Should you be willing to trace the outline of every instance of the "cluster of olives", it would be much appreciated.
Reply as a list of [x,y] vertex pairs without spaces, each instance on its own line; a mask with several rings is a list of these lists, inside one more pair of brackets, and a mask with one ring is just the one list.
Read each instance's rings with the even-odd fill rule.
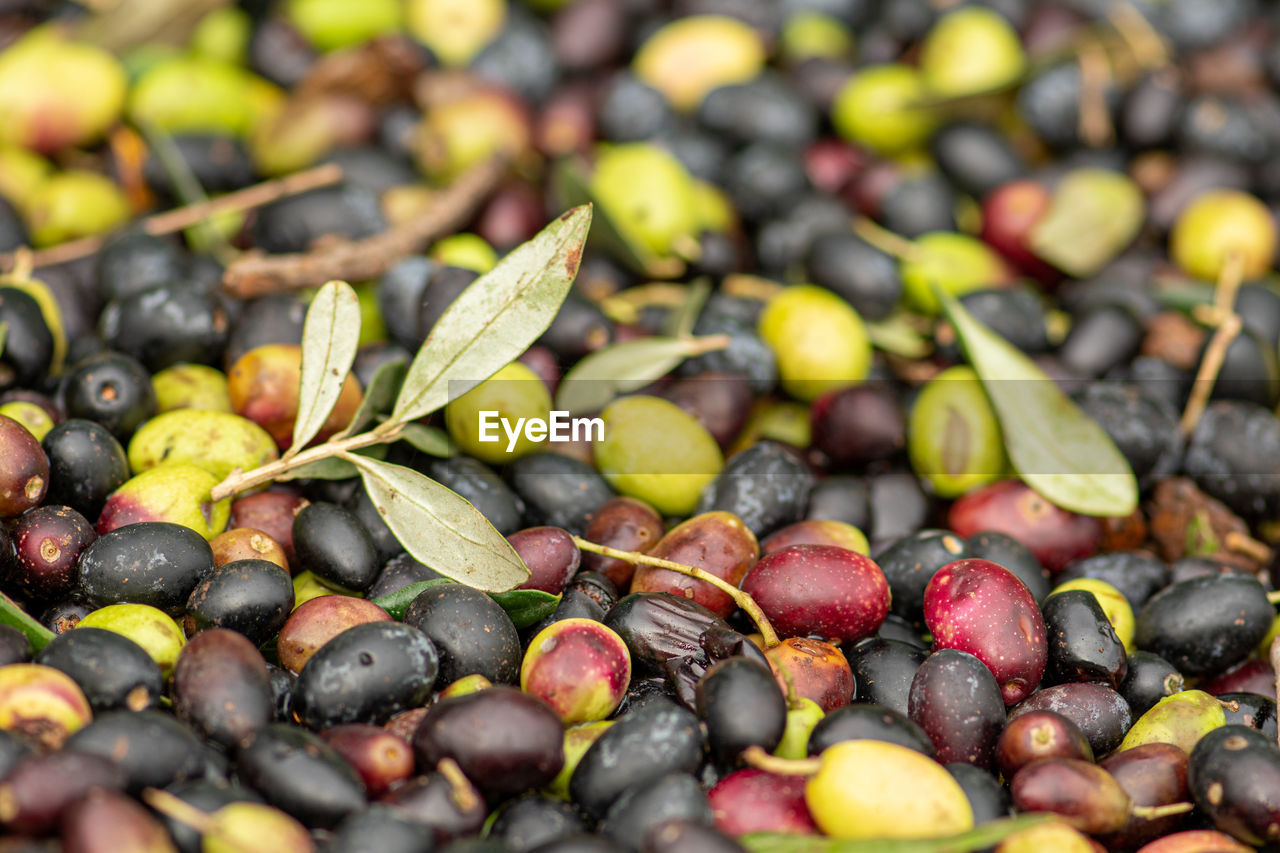
[[[250,0],[152,21],[131,4],[23,0],[0,5],[0,621],[0,850],[82,853],[430,853],[713,853],[763,849],[828,850],[843,840],[945,839],[947,849],[1232,853],[1280,845],[1280,759],[1274,662],[1280,577],[1280,286],[1275,278],[1280,169],[1280,14],[1261,2],[1176,0]],[[491,376],[452,376],[466,392],[370,453],[423,474],[472,503],[530,571],[520,589],[490,594],[453,580],[461,567],[409,554],[350,465],[295,465],[309,290],[232,296],[227,269],[243,251],[325,258],[324,247],[413,228],[496,157],[506,165],[461,229],[353,283],[362,317],[358,355],[311,447],[389,414],[399,377],[462,293],[571,205],[593,202],[593,228],[570,292],[534,345]],[[1056,383],[1130,467],[1142,498],[1123,518],[1073,512],[1032,486],[1059,475],[1087,499],[1095,477],[1068,448],[1040,448],[1059,469],[1030,471],[990,382]],[[333,163],[341,181],[217,215],[176,235],[149,216]],[[485,420],[548,421],[575,383],[596,383],[598,434],[485,440]],[[981,365],[943,307],[949,298],[1028,359],[1014,380]],[[1024,425],[1066,415],[1028,385]],[[222,485],[270,464],[281,477],[225,495]],[[641,341],[687,349],[655,368]]]

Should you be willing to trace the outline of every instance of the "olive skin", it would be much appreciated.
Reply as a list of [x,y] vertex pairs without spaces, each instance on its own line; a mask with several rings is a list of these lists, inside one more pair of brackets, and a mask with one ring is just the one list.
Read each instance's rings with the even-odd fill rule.
[[163,285],[148,291],[108,302],[99,317],[99,333],[109,347],[136,359],[153,373],[178,363],[215,364],[220,360],[227,340],[228,320],[218,298],[214,294],[201,292],[184,282]]
[[782,636],[818,635],[836,642],[857,640],[875,634],[890,610],[890,589],[882,571],[869,557],[844,548],[824,545],[791,545],[767,555],[759,561],[742,582],[742,589],[754,598]]
[[447,584],[423,590],[411,603],[404,614],[403,623],[418,629],[430,639],[439,655],[439,680],[447,684],[467,675],[481,674],[494,683],[518,684],[522,652],[518,632],[507,613],[489,595],[459,584]]
[[[664,527],[661,516],[650,505],[633,498],[620,497],[610,499],[598,509],[583,535],[590,541],[620,550],[648,552],[663,535]],[[584,568],[601,573],[619,588],[627,588],[637,567],[627,561],[587,552],[581,555]]]
[[854,702],[880,705],[891,709],[905,716],[908,712],[908,699],[911,682],[917,670],[927,657],[926,652],[915,646],[897,640],[874,637],[858,643],[851,648],[846,647],[845,654],[853,674],[855,687]]
[[370,587],[376,579],[381,567],[373,540],[368,531],[352,513],[338,505],[318,502],[309,504],[298,511],[293,520],[292,540],[297,570],[309,570],[322,580],[344,590],[362,592]]
[[564,763],[562,723],[553,710],[540,700],[511,687],[497,685],[477,692],[448,698],[432,706],[422,721],[413,739],[414,751],[419,767],[435,767],[442,759],[453,759],[469,780],[490,797],[506,797],[548,784],[560,771]]
[[156,414],[156,397],[150,374],[137,360],[121,353],[106,351],[83,362],[68,373],[62,381],[61,391],[68,417],[92,420],[104,426],[118,441],[125,443],[140,424]]
[[1135,718],[1126,700],[1113,689],[1101,684],[1084,682],[1059,685],[1041,689],[1009,711],[1009,721],[1027,712],[1039,710],[1055,711],[1071,720],[1085,734],[1095,755],[1105,755],[1119,746]]
[[[786,724],[786,704],[772,672],[757,661],[742,657],[732,657],[715,664],[698,683],[696,690],[697,713],[707,727],[709,744],[714,755],[722,762],[731,764],[746,747],[757,746],[771,753],[781,740]],[[750,714],[743,714],[743,708],[751,708]]]
[[274,712],[273,697],[266,663],[255,644],[238,632],[219,628],[205,631],[192,638],[183,648],[174,667],[172,694],[174,709],[178,717],[203,736],[224,747],[233,746],[273,720]]
[[[1113,754],[1099,762],[1100,766],[1112,774],[1136,806],[1160,806],[1187,801],[1190,797],[1187,780],[1189,756],[1175,745],[1164,743],[1149,743]],[[1182,824],[1183,816],[1175,815],[1155,819],[1131,815],[1123,828],[1105,839],[1109,849],[1137,847],[1176,830]]]
[[622,637],[631,655],[633,670],[637,677],[666,675],[666,661],[701,651],[701,637],[712,628],[730,629],[728,623],[705,608],[687,599],[667,593],[634,593],[620,599],[605,616],[604,624]]
[[819,721],[810,734],[808,745],[809,755],[818,755],[824,750],[837,743],[854,740],[875,740],[897,744],[931,757],[936,755],[934,744],[924,730],[905,715],[885,707],[873,705],[851,705],[832,711]]
[[627,790],[649,786],[670,772],[695,773],[702,763],[704,746],[697,719],[691,712],[662,700],[656,700],[627,714],[612,725],[583,754],[569,782],[570,799],[588,814],[599,819]]
[[129,791],[136,792],[148,787],[164,788],[176,782],[199,777],[206,769],[203,744],[191,730],[169,714],[154,710],[126,711],[103,713],[68,740],[67,749],[96,754],[114,761],[125,771]]
[[539,846],[574,834],[587,832],[587,827],[581,816],[572,805],[541,794],[534,794],[511,801],[499,810],[490,830],[490,837],[499,839],[513,849],[527,851]]
[[1240,726],[1224,726],[1202,736],[1190,754],[1187,777],[1191,793],[1198,808],[1206,814],[1217,828],[1250,845],[1262,846],[1280,840],[1280,754],[1274,742],[1255,730]]
[[185,626],[188,636],[210,628],[227,628],[243,635],[259,646],[278,634],[293,609],[295,594],[290,574],[273,562],[259,559],[245,559],[226,563],[215,568],[198,583],[187,600]]
[[944,767],[962,788],[973,810],[975,825],[979,825],[988,821],[1010,816],[1012,812],[1012,806],[1007,790],[992,773],[969,764],[958,762],[951,762]]
[[1171,585],[1151,598],[1137,615],[1134,643],[1137,647],[1160,655],[1186,676],[1214,675],[1247,657],[1265,636],[1275,616],[1275,607],[1268,601],[1264,587],[1253,577],[1235,574],[1221,574],[1194,578]]
[[409,625],[389,622],[369,622],[351,627],[324,644],[303,666],[292,692],[292,713],[297,722],[314,729],[355,722],[383,724],[398,712],[422,705],[435,683],[439,665],[436,647],[423,632]]
[[259,730],[237,753],[235,769],[239,778],[272,805],[291,815],[308,827],[331,828],[348,815],[364,808],[365,800],[363,785],[355,771],[330,747],[314,734],[293,726],[273,722]]
[[380,802],[392,808],[395,813],[431,830],[437,845],[444,845],[456,838],[478,834],[486,820],[487,811],[485,802],[479,791],[464,777],[460,778],[454,773],[450,779],[440,772],[429,772],[411,778],[382,797]]
[[995,678],[980,660],[967,652],[951,649],[942,649],[933,653],[919,668],[913,680],[909,696],[909,717],[926,732],[936,748],[938,760],[942,763],[960,761],[988,769],[993,767],[998,739],[1005,722],[1004,700]]
[[121,634],[93,627],[84,627],[55,636],[36,657],[36,662],[60,670],[69,676],[80,686],[95,714],[118,709],[138,711],[156,707],[163,693],[163,682],[160,668],[142,647]]
[[505,535],[515,532],[523,526],[523,517],[526,509],[523,499],[492,470],[482,462],[469,457],[461,456],[450,459],[427,458],[419,467],[433,479],[454,491],[472,503],[500,533]]
[[45,498],[46,504],[65,505],[79,512],[91,521],[96,519],[108,496],[123,484],[130,476],[126,451],[108,429],[90,420],[72,418],[54,426],[44,437],[42,445],[49,459],[50,481]]
[[1101,580],[1113,586],[1122,593],[1136,613],[1150,597],[1170,583],[1170,570],[1167,565],[1152,555],[1142,551],[1113,551],[1073,562],[1054,576],[1055,583],[1060,584],[1071,580],[1084,579]]
[[597,470],[581,461],[558,453],[536,452],[522,457],[510,465],[508,475],[511,486],[524,504],[526,523],[530,525],[547,525],[563,528],[574,534],[580,534],[591,521],[597,509],[616,494]]
[[[736,587],[756,563],[759,553],[757,540],[738,518],[728,513],[714,512],[695,516],[672,528],[648,552],[656,557],[696,567]],[[661,592],[670,593],[694,601],[726,619],[737,606],[728,594],[706,582],[653,566],[637,566],[631,581],[630,591],[634,593]]]
[[36,506],[46,497],[50,479],[50,466],[49,461],[38,439],[19,422],[7,416],[0,415],[0,517],[10,518],[18,516]]
[[1034,761],[1047,758],[1068,758],[1090,761],[1095,757],[1086,737],[1074,723],[1060,714],[1050,711],[1036,711],[1021,715],[1007,723],[997,743],[997,761],[1000,771],[1006,779],[1011,779],[1020,768]]
[[1043,611],[1048,640],[1048,664],[1045,677],[1053,683],[1095,681],[1118,690],[1128,670],[1127,656],[1123,644],[1117,636],[1113,626],[1093,593],[1083,590],[1068,590],[1052,595],[1044,605]]
[[213,555],[208,543],[199,533],[183,525],[167,522],[140,522],[121,527],[102,535],[82,552],[79,559],[79,582],[82,591],[91,602],[99,606],[125,602],[151,605],[173,616],[181,614],[195,586],[213,570]]

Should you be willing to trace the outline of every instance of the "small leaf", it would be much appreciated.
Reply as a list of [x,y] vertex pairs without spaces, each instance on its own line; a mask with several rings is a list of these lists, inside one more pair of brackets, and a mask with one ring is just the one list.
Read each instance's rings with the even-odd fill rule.
[[1092,516],[1128,516],[1138,505],[1138,485],[1130,465],[1103,428],[1081,410],[1028,357],[977,320],[953,297],[934,287],[971,365],[980,377],[1001,426],[1009,458],[1022,480],[1049,501],[1067,510]]
[[1122,173],[1096,168],[1079,168],[1067,174],[1059,183],[1053,194],[1049,208],[1032,229],[1029,246],[1038,257],[1070,275],[1079,278],[1094,275],[1131,243],[1141,229],[1145,216],[1145,205],[1141,191],[1134,182]]
[[823,837],[788,834],[756,833],[745,835],[738,840],[752,853],[969,853],[994,847],[1010,835],[1056,820],[1052,815],[1029,814],[986,822],[964,833],[943,838],[911,840],[886,839],[842,840]]
[[390,410],[403,383],[407,370],[407,362],[402,358],[387,362],[378,367],[371,378],[368,386],[364,391],[361,403],[349,425],[334,437],[338,438],[357,434],[375,422],[377,415]]
[[698,318],[711,295],[712,289],[710,281],[705,278],[700,278],[686,287],[686,297],[677,309],[670,312],[664,331],[667,336],[679,338],[691,335]]
[[529,570],[508,542],[477,509],[459,495],[412,469],[352,454],[344,455],[359,468],[366,491],[391,531],[415,559],[460,582],[485,591],[507,591],[524,583],[530,575]]
[[575,413],[597,412],[619,395],[640,389],[664,376],[690,356],[708,351],[708,338],[681,338],[647,337],[623,342],[605,347],[587,355],[565,374],[558,388],[554,408]]
[[307,312],[304,324],[298,410],[294,425],[292,445],[286,453],[286,457],[305,447],[325,424],[338,400],[354,359],[358,347],[360,326],[360,309],[355,291],[346,282],[330,281],[317,292]]
[[577,273],[592,218],[590,205],[567,211],[530,240],[509,253],[494,268],[467,287],[442,315],[412,362],[390,419],[395,424],[416,420],[444,406],[446,402],[470,390],[516,358],[546,330],[562,304]]
[[457,455],[457,448],[447,432],[438,428],[415,422],[405,424],[396,437],[407,442],[416,449],[424,453],[441,458],[450,458]]
[[23,632],[28,638],[35,653],[39,653],[56,634],[45,627],[25,612],[7,595],[0,593],[0,624],[11,626]]
[[508,613],[518,630],[532,626],[553,613],[561,600],[561,596],[552,594],[539,590],[513,590],[508,592],[490,593],[491,597]]
[[451,584],[456,582],[442,578],[412,583],[392,593],[370,600],[376,605],[386,611],[397,621],[402,620],[409,605],[420,593],[426,589],[444,584]]

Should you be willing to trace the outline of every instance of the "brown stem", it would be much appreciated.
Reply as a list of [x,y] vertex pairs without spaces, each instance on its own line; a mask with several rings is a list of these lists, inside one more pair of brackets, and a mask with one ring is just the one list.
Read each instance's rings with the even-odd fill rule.
[[852,226],[854,234],[881,251],[895,258],[908,261],[919,260],[923,254],[920,248],[911,241],[881,226],[866,216],[854,216]]
[[781,775],[813,776],[822,767],[820,758],[798,759],[789,759],[776,756],[766,751],[762,747],[754,745],[744,750],[741,756],[744,763],[754,768]]
[[1235,298],[1243,278],[1244,266],[1244,255],[1233,250],[1224,260],[1215,289],[1214,305],[1222,319],[1214,333],[1202,359],[1180,424],[1183,435],[1188,436],[1193,432],[1206,406],[1229,346],[1242,329],[1242,320],[1234,311]]
[[1145,69],[1160,68],[1169,65],[1169,48],[1165,41],[1130,0],[1119,0],[1106,11],[1107,18],[1126,44],[1138,65]]
[[[1269,660],[1274,672],[1280,672],[1280,636],[1277,636],[1272,642],[1269,651]],[[1278,680],[1275,695],[1277,702],[1280,703],[1280,680]],[[1277,741],[1280,742],[1280,737]]]
[[1081,80],[1080,110],[1078,120],[1078,129],[1081,139],[1090,147],[1099,148],[1109,144],[1114,135],[1106,98],[1106,91],[1112,77],[1106,54],[1100,46],[1094,43],[1087,43],[1080,48],[1077,58]]
[[461,226],[473,215],[481,203],[495,190],[507,171],[509,158],[500,153],[470,169],[442,191],[425,214],[359,241],[334,240],[309,252],[277,255],[247,254],[230,265],[224,273],[223,288],[232,295],[245,298],[321,285],[332,279],[358,282],[376,279],[403,258],[426,249],[432,242]]
[[721,283],[721,290],[727,295],[767,302],[785,289],[784,285],[751,275],[741,274],[732,274],[724,278]]
[[1236,531],[1229,531],[1224,535],[1223,543],[1227,550],[1245,555],[1259,563],[1265,565],[1270,563],[1274,555],[1273,550],[1264,543],[1246,534]]
[[459,810],[464,813],[472,810],[481,805],[472,785],[456,762],[451,758],[443,758],[438,763],[436,768],[450,785],[452,800]]
[[635,564],[644,564],[673,571],[711,584],[730,596],[741,609],[746,612],[760,631],[766,647],[771,648],[778,645],[780,641],[770,622],[759,606],[750,595],[705,570],[637,552],[625,551],[594,543],[574,535],[573,540],[581,550],[619,559]]
[[246,472],[237,468],[211,490],[211,499],[216,502],[253,487],[286,477],[291,472],[305,465],[361,448],[390,441],[395,437],[396,430],[376,430],[338,440],[332,440],[303,451],[287,459],[280,459]]
[[[145,218],[141,223],[141,228],[146,234],[161,235],[173,233],[195,225],[215,215],[230,212],[244,212],[280,199],[340,182],[343,176],[341,167],[336,164],[326,164],[302,172],[242,189],[208,201],[177,208]],[[77,239],[31,253],[31,265],[36,268],[51,266],[94,254],[104,245],[106,237],[100,235]],[[18,252],[0,254],[0,271],[8,272],[16,267]]]
[[1130,811],[1133,816],[1141,819],[1152,820],[1170,816],[1188,813],[1194,809],[1194,803],[1188,802],[1180,802],[1158,806],[1132,806]]
[[196,830],[202,834],[206,834],[214,827],[215,821],[210,814],[199,809],[167,791],[148,787],[142,793],[141,797],[146,804],[158,812]]

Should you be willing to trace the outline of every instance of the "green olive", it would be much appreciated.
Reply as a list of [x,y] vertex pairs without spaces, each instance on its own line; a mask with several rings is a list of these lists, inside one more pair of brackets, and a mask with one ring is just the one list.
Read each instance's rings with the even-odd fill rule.
[[232,413],[192,409],[178,409],[158,415],[147,422],[134,433],[128,445],[128,457],[131,469],[137,474],[164,465],[181,464],[192,465],[211,473],[219,483],[237,468],[247,471],[278,459],[277,443],[261,426],[246,418]]
[[789,394],[801,400],[810,401],[828,391],[857,384],[867,377],[871,364],[871,347],[865,326],[860,316],[848,303],[830,291],[812,285],[799,285],[784,289],[766,307],[759,320],[759,335],[775,353],[782,385]]
[[643,143],[601,147],[590,182],[592,193],[617,226],[632,239],[656,255],[669,256],[676,242],[695,233],[699,225],[699,204],[693,180],[683,166],[673,155],[655,146]]
[[661,398],[638,395],[620,399],[607,406],[601,414],[605,427],[603,440],[593,444],[594,458],[603,476],[622,494],[645,501],[663,514],[684,516],[693,512],[703,488],[713,480],[723,466],[723,455],[713,437],[697,420],[673,403]]
[[231,405],[226,374],[210,366],[184,363],[165,368],[153,375],[152,382],[157,397],[157,411],[161,413],[181,409],[197,409],[221,412],[231,412]]
[[967,6],[948,13],[941,17],[924,39],[920,51],[920,70],[925,86],[935,95],[950,98],[968,96],[995,90],[1014,83],[1024,72],[1026,59],[1018,34],[1002,16],[992,10],[978,6]]
[[912,306],[927,314],[937,314],[941,307],[930,285],[935,284],[949,294],[957,297],[969,292],[1001,284],[1008,279],[1009,273],[1005,264],[989,246],[976,238],[955,232],[930,232],[914,240],[915,251],[901,261],[900,267],[905,296]]
[[1190,275],[1206,279],[1217,279],[1229,255],[1236,252],[1243,261],[1242,274],[1245,279],[1260,276],[1271,268],[1277,245],[1277,228],[1268,208],[1254,196],[1235,190],[1214,190],[1202,194],[1189,204],[1177,218],[1170,235],[1170,252],[1174,262]]
[[538,439],[528,428],[533,421],[548,419],[552,403],[548,388],[529,367],[514,361],[500,370],[487,380],[449,403],[445,410],[445,422],[450,435],[462,452],[490,463],[508,462],[541,448],[547,436]]
[[53,245],[77,238],[105,233],[127,221],[130,215],[129,205],[121,189],[107,177],[93,172],[71,170],[54,175],[39,185],[31,196],[26,212],[28,225],[33,242],[39,246]]
[[709,92],[718,87],[749,81],[759,74],[766,58],[764,46],[758,33],[744,22],[724,15],[691,15],[668,23],[649,36],[636,52],[632,66],[635,75],[643,82],[663,93],[676,109],[694,110]]
[[167,677],[186,641],[182,628],[163,611],[145,604],[122,603],[109,605],[93,611],[82,618],[76,627],[92,627],[115,632],[137,643],[153,658]]
[[926,384],[916,398],[908,421],[908,450],[913,469],[932,486],[934,493],[944,498],[952,498],[1002,477],[1007,464],[1000,425],[976,373],[968,366],[955,366],[940,373]]
[[848,141],[866,146],[881,154],[895,154],[921,146],[933,134],[937,118],[927,109],[917,105],[927,94],[921,75],[916,69],[900,64],[881,64],[859,69],[844,85],[835,98],[832,109],[832,121],[839,134]]
[[401,22],[401,4],[396,0],[364,0],[354,3],[349,0],[289,0],[285,5],[285,16],[313,46],[322,51],[329,51],[365,42],[377,36],[397,31]]

